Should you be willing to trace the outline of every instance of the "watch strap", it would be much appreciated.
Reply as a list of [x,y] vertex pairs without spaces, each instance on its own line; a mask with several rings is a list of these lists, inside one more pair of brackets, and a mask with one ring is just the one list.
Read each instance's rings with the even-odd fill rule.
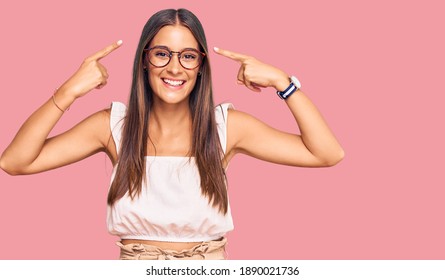
[[277,91],[277,95],[282,99],[286,99],[290,96],[301,87],[301,83],[299,81],[295,76],[291,76],[290,79],[290,84],[285,90],[281,91]]

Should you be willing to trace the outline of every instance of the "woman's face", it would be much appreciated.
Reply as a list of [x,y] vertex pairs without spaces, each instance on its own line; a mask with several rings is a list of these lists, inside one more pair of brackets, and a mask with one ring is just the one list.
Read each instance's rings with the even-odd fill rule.
[[[154,93],[155,102],[159,101],[171,104],[178,104],[185,101],[188,102],[189,96],[195,85],[200,67],[190,70],[185,68],[180,64],[177,53],[173,53],[169,63],[165,66],[161,67],[156,67],[149,63],[148,58],[145,62],[146,67],[149,69],[148,76],[149,83]],[[190,30],[186,27],[180,25],[170,26],[162,27],[151,42],[149,48],[157,46],[167,48],[173,52],[179,52],[188,48],[199,50],[199,45]]]

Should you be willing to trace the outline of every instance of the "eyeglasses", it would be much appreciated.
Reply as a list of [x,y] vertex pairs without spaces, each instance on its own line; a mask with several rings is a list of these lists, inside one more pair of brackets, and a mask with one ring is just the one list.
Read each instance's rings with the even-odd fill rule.
[[192,48],[187,48],[179,52],[170,50],[166,47],[162,46],[156,46],[151,48],[143,50],[147,53],[148,61],[154,66],[159,68],[166,66],[170,62],[172,57],[174,53],[178,54],[179,62],[183,68],[191,70],[196,68],[200,65],[202,61],[206,54]]

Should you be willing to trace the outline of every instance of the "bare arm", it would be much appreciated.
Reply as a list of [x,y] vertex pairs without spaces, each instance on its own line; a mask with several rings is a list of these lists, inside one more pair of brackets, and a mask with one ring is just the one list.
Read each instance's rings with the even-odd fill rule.
[[12,142],[4,152],[0,161],[1,168],[12,175],[19,175],[32,174],[45,171],[56,168],[76,162],[100,151],[105,151],[109,141],[111,133],[109,126],[109,111],[100,111],[90,116],[66,132],[50,138],[46,138],[43,131],[39,129],[50,116],[45,114],[44,107],[49,104],[45,103],[42,107],[34,113],[20,130]]
[[63,110],[68,107],[78,98],[83,96],[94,88],[100,88],[104,86],[108,77],[106,70],[99,62],[99,60],[121,45],[119,43],[115,43],[87,58],[73,76],[64,83],[54,95],[54,100],[50,99],[32,114],[25,122],[19,130],[13,140],[3,153],[0,159],[0,167],[10,174],[30,174],[44,171],[66,165],[82,159],[101,150],[105,150],[110,133],[108,124],[109,116],[108,112],[102,111],[92,115],[68,131],[51,138],[47,137],[63,114]]
[[[285,102],[292,113],[300,129],[301,135],[293,134],[280,131],[269,126],[249,115],[235,110],[230,110],[228,120],[228,159],[239,152],[264,160],[276,163],[297,166],[314,167],[331,166],[341,161],[344,156],[344,151],[318,110],[305,94],[299,90],[289,97]],[[287,74],[277,68],[263,63],[252,57],[225,50],[215,49],[216,52],[241,63],[240,69],[238,73],[238,83],[243,84],[250,89],[257,92],[266,87],[272,87],[280,91],[284,90],[290,82]]]

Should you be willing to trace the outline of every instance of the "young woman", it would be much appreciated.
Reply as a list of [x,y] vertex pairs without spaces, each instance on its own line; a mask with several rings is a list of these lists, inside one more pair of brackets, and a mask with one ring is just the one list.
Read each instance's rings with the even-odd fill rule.
[[120,237],[121,259],[225,259],[225,234],[233,228],[226,188],[225,168],[236,153],[242,153],[264,160],[286,165],[319,167],[336,165],[343,157],[343,150],[316,108],[300,89],[299,81],[281,70],[263,63],[252,57],[216,48],[216,53],[239,62],[238,82],[256,92],[265,87],[273,87],[290,109],[301,131],[301,136],[274,129],[246,113],[234,110],[229,103],[214,107],[208,50],[203,28],[195,15],[185,9],[159,11],[149,19],[143,30],[134,61],[132,86],[127,108],[123,103],[114,102],[110,108],[93,114],[66,132],[51,138],[47,137],[56,123],[73,102],[95,88],[99,89],[107,84],[108,73],[99,60],[121,46],[119,41],[86,58],[79,68],[54,94],[51,98],[29,117],[2,155],[0,167],[11,175],[38,173],[76,162],[98,152],[106,152],[114,166],[108,200],[108,226],[110,233]]

